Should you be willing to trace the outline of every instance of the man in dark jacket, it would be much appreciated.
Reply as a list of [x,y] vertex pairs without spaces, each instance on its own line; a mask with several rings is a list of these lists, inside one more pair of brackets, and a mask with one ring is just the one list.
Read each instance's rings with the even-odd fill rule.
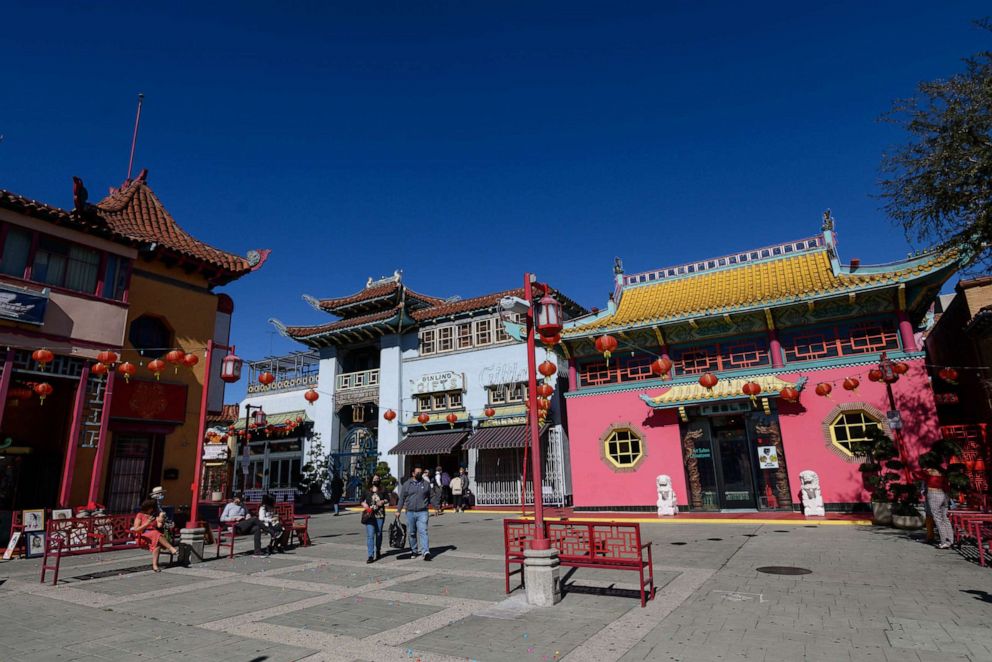
[[399,518],[401,513],[406,512],[408,532],[411,550],[414,557],[422,555],[425,561],[431,561],[428,534],[428,525],[431,489],[430,483],[422,478],[422,468],[418,466],[413,469],[411,478],[403,484],[400,491],[396,517]]
[[339,516],[339,503],[342,497],[344,490],[344,483],[339,474],[335,472],[332,476],[330,483],[330,499],[334,509],[334,516]]

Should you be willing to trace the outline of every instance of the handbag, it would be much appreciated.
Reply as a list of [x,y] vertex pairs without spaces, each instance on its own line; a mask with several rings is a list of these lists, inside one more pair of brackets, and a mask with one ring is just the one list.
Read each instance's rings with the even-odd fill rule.
[[395,549],[401,549],[405,548],[407,535],[406,528],[397,518],[390,524],[389,531],[389,542],[391,547]]
[[363,510],[361,517],[361,523],[364,525],[371,523],[373,518],[373,511],[367,508]]

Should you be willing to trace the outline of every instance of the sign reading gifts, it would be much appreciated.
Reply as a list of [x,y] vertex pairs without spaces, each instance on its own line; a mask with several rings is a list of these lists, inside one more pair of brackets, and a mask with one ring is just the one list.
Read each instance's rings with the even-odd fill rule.
[[486,366],[479,372],[480,384],[484,387],[513,384],[526,382],[528,378],[527,369],[525,365],[514,362],[512,363],[497,363]]
[[15,287],[0,283],[0,317],[19,322],[38,325],[43,324],[45,312],[49,298],[49,292],[47,288],[39,292]]
[[423,375],[416,379],[411,380],[412,388],[413,392],[419,394],[452,391],[459,391],[464,390],[464,374],[451,371],[443,371],[445,372],[432,373]]

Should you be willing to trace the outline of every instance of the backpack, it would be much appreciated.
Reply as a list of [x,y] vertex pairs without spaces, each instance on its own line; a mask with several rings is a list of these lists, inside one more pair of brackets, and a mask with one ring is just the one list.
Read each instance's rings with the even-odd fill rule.
[[392,548],[397,549],[402,549],[406,547],[406,543],[407,533],[406,526],[401,523],[397,517],[389,526],[389,543]]

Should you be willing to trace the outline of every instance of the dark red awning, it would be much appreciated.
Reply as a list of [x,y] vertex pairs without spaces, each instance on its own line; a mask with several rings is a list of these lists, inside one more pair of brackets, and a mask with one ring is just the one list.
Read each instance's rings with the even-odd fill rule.
[[409,435],[387,453],[391,454],[426,455],[451,453],[469,434],[464,431],[452,431],[454,432],[426,433]]
[[526,425],[504,425],[483,428],[479,428],[465,444],[464,449],[474,449],[485,450],[519,448],[524,448],[529,442],[529,436]]

